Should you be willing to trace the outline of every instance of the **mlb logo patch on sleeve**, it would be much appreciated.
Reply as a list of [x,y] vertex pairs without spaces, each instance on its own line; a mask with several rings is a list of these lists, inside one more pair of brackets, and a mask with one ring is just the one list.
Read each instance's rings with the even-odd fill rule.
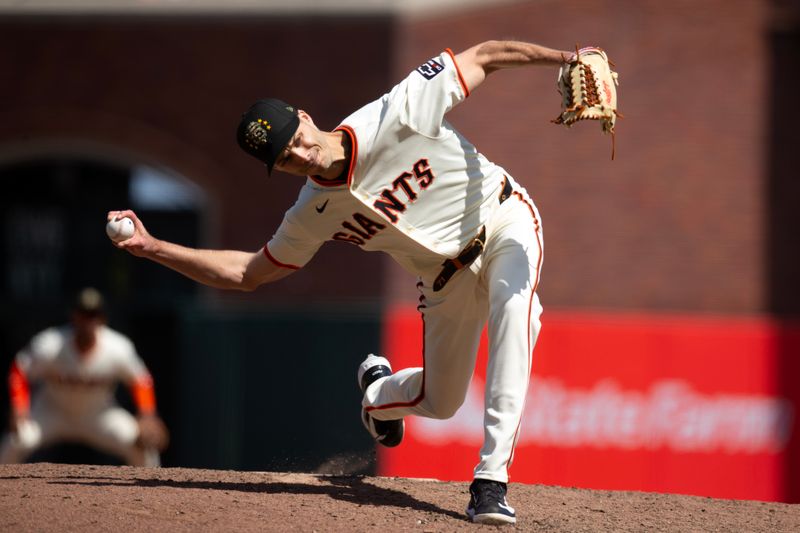
[[429,80],[431,79],[444,70],[443,65],[438,62],[434,59],[431,59],[416,69],[424,77]]

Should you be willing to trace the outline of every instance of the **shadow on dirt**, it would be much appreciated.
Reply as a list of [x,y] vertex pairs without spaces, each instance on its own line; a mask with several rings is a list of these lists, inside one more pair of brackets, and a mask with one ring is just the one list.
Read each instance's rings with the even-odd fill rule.
[[442,508],[434,504],[419,500],[401,491],[379,487],[365,482],[363,477],[345,476],[327,476],[316,479],[327,484],[322,485],[298,482],[231,483],[227,482],[161,480],[157,479],[134,479],[122,480],[109,478],[105,481],[100,481],[96,478],[85,478],[70,476],[71,481],[50,481],[49,484],[77,485],[103,487],[114,486],[163,487],[186,489],[198,489],[273,494],[304,494],[308,495],[323,494],[335,499],[363,505],[393,507],[441,514],[452,518],[463,519],[462,514]]

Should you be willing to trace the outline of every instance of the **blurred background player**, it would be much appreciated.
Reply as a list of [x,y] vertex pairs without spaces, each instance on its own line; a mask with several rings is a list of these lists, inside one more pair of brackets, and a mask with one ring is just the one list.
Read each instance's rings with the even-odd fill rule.
[[[0,446],[0,463],[22,463],[38,449],[58,443],[78,443],[117,457],[127,464],[135,466],[160,466],[159,452],[165,449],[169,439],[166,427],[156,412],[156,404],[152,378],[130,339],[106,326],[106,319],[103,295],[92,287],[79,291],[72,310],[70,324],[47,329],[34,336],[26,347],[19,352],[12,363],[9,376],[9,388],[11,399],[10,427]],[[120,382],[128,386],[138,413],[136,417],[116,402],[115,391]]]

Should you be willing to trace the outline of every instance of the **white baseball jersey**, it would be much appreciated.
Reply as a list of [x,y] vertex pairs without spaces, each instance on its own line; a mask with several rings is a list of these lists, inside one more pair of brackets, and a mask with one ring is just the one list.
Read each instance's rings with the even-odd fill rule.
[[311,259],[324,241],[337,240],[353,243],[368,251],[385,251],[408,271],[425,279],[436,276],[444,259],[454,257],[480,231],[497,205],[496,201],[506,172],[485,158],[442,117],[470,94],[449,49],[412,72],[388,93],[347,117],[337,129],[349,136],[352,145],[351,164],[347,178],[331,183],[310,176],[295,203],[264,250],[267,256],[282,267],[299,268]]
[[84,416],[88,413],[94,413],[115,403],[114,394],[119,382],[128,384],[141,379],[150,380],[149,374],[143,362],[138,355],[132,342],[125,336],[105,326],[98,327],[96,344],[88,355],[80,356],[75,345],[73,331],[70,325],[58,328],[50,328],[36,335],[25,349],[17,354],[16,363],[31,382],[41,382],[41,388],[34,402],[43,402],[65,413]]

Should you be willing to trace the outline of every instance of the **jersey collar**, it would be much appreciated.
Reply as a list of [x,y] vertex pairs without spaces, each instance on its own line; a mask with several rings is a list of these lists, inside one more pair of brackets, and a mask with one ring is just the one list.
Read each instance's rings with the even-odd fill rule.
[[345,184],[350,185],[357,157],[357,144],[355,134],[350,126],[342,125],[333,130],[344,132],[350,142],[350,157],[347,168],[343,174],[334,179],[325,179],[318,175],[307,176],[315,183],[323,187],[337,187]]

